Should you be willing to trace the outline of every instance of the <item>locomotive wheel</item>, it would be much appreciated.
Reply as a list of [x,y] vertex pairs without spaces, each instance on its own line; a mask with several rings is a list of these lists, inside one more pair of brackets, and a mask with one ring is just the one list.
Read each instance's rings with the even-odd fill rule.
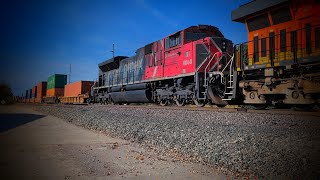
[[210,85],[208,88],[208,94],[212,102],[219,107],[225,107],[227,104],[227,102],[223,100],[222,101],[222,96],[217,95],[219,94],[214,93],[212,88]]
[[199,100],[195,98],[193,100],[196,106],[199,107],[204,107],[206,103],[206,100]]
[[109,102],[111,105],[115,105],[115,103],[110,97]]
[[160,105],[161,106],[167,106],[169,103],[170,102],[166,99],[162,99],[162,101],[161,99],[159,103]]
[[179,99],[175,100],[176,105],[180,107],[187,105],[186,104],[186,100],[184,99]]
[[5,105],[6,104],[6,100],[2,99],[1,101],[1,105]]

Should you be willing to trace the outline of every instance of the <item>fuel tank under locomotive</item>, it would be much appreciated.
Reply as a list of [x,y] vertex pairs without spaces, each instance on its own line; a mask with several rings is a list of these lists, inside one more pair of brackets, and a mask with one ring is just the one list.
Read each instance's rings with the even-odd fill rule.
[[141,83],[143,84],[136,84],[128,85],[122,88],[116,87],[114,87],[111,89],[110,96],[111,101],[115,103],[145,103],[152,102],[152,93],[147,84],[145,83]]

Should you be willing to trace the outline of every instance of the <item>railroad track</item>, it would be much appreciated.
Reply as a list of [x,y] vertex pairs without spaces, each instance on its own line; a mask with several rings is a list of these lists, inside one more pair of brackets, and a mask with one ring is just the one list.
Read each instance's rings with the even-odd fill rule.
[[[65,106],[82,106],[80,105],[99,107],[108,107],[129,108],[144,108],[157,109],[178,110],[200,111],[204,111],[225,112],[233,112],[254,113],[258,113],[263,114],[270,113],[286,115],[312,116],[316,116],[320,117],[320,108],[315,108],[311,111],[299,111],[292,109],[275,109],[271,108],[262,110],[258,110],[250,108],[251,107],[244,108],[237,105],[227,105],[226,107],[220,108],[214,105],[207,105],[203,107],[198,107],[194,105],[188,105],[181,107],[174,105],[174,104],[166,106],[161,106],[154,104],[143,104],[135,105],[137,104],[121,105],[116,105],[106,104],[108,105],[100,104],[89,104],[91,105],[85,104],[63,104]],[[59,105],[57,106],[63,105],[61,104],[46,104],[49,105]]]
[[203,107],[198,107],[194,105],[187,105],[183,107],[179,107],[174,105],[164,106],[159,106],[155,104],[147,104],[137,105],[133,104],[127,105],[107,105],[95,104],[91,105],[91,103],[89,106],[107,107],[111,106],[115,106],[121,108],[141,108],[162,109],[180,110],[201,111],[205,111],[226,112],[233,112],[254,113],[259,113],[263,114],[270,113],[288,115],[318,116],[320,117],[320,109],[318,108],[311,111],[299,111],[292,109],[271,109],[273,108],[263,110],[259,110],[247,108],[243,108],[239,106],[235,105],[229,105],[223,108],[220,108],[213,105],[207,105]]

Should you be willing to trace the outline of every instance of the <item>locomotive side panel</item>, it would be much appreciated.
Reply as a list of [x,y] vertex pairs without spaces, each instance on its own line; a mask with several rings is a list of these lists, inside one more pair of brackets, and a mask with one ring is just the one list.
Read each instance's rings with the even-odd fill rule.
[[162,78],[164,77],[163,70],[163,56],[164,44],[164,40],[160,40],[155,42],[154,42],[145,46],[144,49],[145,50],[144,54],[145,62],[146,60],[145,69],[144,80],[149,80]]
[[136,57],[137,56],[132,56],[132,57],[125,59],[120,62],[119,71],[119,83],[122,85],[133,83],[133,77],[135,73],[134,74],[133,67],[133,62],[135,61]]

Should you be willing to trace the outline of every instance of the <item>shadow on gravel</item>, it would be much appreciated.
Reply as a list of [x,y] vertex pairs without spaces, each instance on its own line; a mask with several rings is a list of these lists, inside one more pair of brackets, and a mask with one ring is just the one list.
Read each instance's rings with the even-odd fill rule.
[[0,133],[4,132],[17,127],[33,121],[41,118],[45,117],[44,115],[28,114],[23,113],[5,114],[1,114],[0,112]]

